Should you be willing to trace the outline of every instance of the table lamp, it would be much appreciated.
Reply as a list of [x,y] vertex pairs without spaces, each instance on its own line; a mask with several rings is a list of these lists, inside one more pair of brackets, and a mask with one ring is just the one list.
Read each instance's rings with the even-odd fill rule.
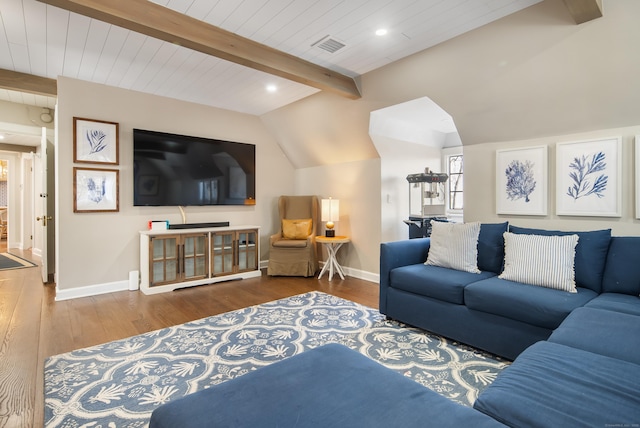
[[339,221],[339,200],[335,200],[331,198],[327,199],[322,199],[321,204],[321,221],[326,222],[326,226],[325,237],[335,237],[334,222]]

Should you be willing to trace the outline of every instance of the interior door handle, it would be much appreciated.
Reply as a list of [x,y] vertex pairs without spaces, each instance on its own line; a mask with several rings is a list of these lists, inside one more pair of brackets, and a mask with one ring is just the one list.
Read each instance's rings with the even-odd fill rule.
[[43,226],[46,226],[48,221],[52,220],[52,216],[45,216],[41,217],[39,216],[35,218],[38,221],[42,220],[43,222]]

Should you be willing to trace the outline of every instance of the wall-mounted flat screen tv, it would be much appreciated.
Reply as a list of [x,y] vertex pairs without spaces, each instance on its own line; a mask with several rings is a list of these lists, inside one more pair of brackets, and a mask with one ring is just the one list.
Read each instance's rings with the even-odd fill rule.
[[138,129],[133,129],[134,160],[134,206],[186,206],[219,205],[243,205],[255,203],[255,145],[251,144],[190,136],[179,135]]

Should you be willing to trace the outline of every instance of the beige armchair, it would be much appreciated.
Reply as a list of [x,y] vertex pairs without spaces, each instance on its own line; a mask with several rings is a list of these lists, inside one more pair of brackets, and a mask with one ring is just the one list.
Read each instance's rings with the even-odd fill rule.
[[280,230],[270,237],[269,259],[267,275],[296,276],[314,276],[318,266],[315,237],[319,219],[319,208],[317,196],[280,196],[278,203],[280,222]]

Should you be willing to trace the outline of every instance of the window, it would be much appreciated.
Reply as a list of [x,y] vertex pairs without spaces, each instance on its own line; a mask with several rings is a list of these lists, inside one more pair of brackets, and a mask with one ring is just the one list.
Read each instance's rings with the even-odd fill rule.
[[448,186],[448,210],[452,210],[463,211],[463,155],[461,154],[449,155],[446,157],[447,161],[447,171],[449,175]]

